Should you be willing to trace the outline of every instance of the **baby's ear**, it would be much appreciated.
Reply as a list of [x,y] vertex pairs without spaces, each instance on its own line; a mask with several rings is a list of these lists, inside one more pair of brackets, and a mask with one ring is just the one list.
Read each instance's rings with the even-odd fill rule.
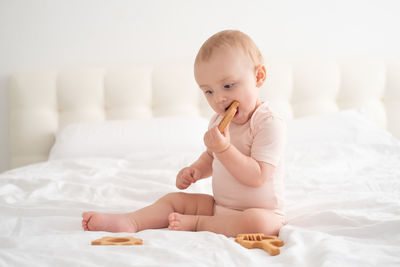
[[255,67],[256,69],[256,85],[259,89],[261,87],[266,79],[266,70],[265,65],[259,65]]

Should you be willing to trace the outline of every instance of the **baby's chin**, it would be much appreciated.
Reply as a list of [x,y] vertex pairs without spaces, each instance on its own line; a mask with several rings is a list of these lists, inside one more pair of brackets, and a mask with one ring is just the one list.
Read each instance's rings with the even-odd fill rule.
[[243,116],[243,114],[239,114],[242,116],[237,116],[236,118],[236,116],[232,119],[231,123],[237,124],[238,125],[242,125],[248,122],[250,118],[247,116]]
[[248,119],[240,119],[234,120],[234,119],[230,122],[238,125],[242,125],[248,122],[250,120]]

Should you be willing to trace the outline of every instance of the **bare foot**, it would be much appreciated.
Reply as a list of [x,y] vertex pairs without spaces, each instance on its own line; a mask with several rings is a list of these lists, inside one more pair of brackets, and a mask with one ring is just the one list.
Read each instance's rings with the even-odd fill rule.
[[137,232],[137,227],[135,221],[126,214],[111,214],[92,212],[84,212],[82,215],[82,226],[85,231],[95,231],[118,232]]
[[197,225],[197,224],[199,217],[195,215],[185,215],[177,213],[172,213],[168,215],[169,223],[168,229],[170,230],[191,231],[196,231]]

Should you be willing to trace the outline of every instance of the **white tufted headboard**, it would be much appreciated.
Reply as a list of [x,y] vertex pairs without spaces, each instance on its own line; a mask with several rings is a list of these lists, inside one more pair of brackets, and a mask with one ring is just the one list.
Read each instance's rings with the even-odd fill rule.
[[[80,122],[143,118],[173,115],[198,115],[209,117],[212,113],[193,78],[192,66],[161,66],[152,68],[148,67],[141,67],[114,69],[82,69],[17,73],[10,78],[10,113],[11,166],[15,167],[46,160],[58,130],[71,123]],[[313,114],[334,112],[341,109],[356,108],[365,108],[379,124],[393,133],[396,137],[400,137],[400,62],[390,63],[373,60],[354,60],[341,62],[331,61],[297,62],[293,63],[283,62],[271,62],[267,64],[268,79],[261,91],[263,98],[270,102],[275,111],[287,118],[294,118]]]

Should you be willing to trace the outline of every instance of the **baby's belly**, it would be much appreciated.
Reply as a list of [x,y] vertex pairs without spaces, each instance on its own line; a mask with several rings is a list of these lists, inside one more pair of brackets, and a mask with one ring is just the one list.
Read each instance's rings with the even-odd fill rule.
[[221,162],[214,160],[213,169],[213,176],[212,181],[214,198],[217,205],[221,205],[231,209],[242,210],[250,208],[261,208],[274,210],[283,208],[279,200],[276,190],[276,185],[274,185],[274,179],[270,179],[261,186],[257,188],[246,186],[237,181],[222,165],[218,166]]

